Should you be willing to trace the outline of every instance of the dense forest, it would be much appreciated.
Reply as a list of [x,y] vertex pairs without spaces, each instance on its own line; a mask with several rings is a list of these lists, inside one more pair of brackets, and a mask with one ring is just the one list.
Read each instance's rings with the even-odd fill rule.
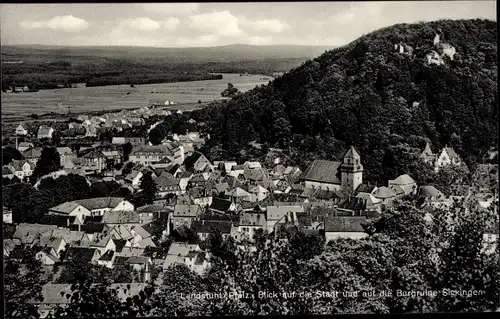
[[[248,154],[252,148],[248,143],[255,141],[264,145],[263,151],[275,146],[283,149],[289,162],[304,167],[314,158],[339,159],[351,144],[361,153],[367,180],[389,179],[410,171],[410,165],[428,140],[435,152],[446,145],[453,147],[470,168],[480,161],[489,149],[497,143],[497,22],[476,19],[472,20],[447,20],[416,24],[400,24],[370,33],[343,47],[332,50],[286,73],[268,84],[236,96],[229,101],[222,101],[192,114],[196,120],[206,122],[211,138],[205,150],[212,160],[239,159],[242,153]],[[456,52],[452,60],[443,53],[443,65],[429,65],[425,56],[437,48],[433,41],[437,33],[440,37],[440,42],[454,47]],[[394,47],[400,43],[411,47],[411,53],[401,52]]]

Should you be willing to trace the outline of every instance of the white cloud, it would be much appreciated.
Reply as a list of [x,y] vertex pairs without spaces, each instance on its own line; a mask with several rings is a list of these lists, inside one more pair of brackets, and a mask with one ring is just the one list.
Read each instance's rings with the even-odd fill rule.
[[172,31],[178,27],[180,23],[180,19],[173,17],[169,17],[163,21],[159,21],[153,20],[147,17],[136,17],[138,18],[127,19],[118,24],[115,30],[122,30],[128,28],[137,30],[142,31],[156,31],[162,28]]
[[128,19],[123,21],[121,25],[121,26],[126,27],[143,31],[153,31],[157,30],[161,28],[161,24],[160,23],[149,18],[143,17],[137,17],[139,18]]
[[43,29],[62,30],[68,32],[76,32],[84,30],[89,27],[89,23],[83,19],[78,18],[71,15],[67,15],[63,16],[56,16],[48,20],[36,21],[22,21],[20,24],[21,27],[25,29]]
[[278,19],[274,19],[272,20],[258,20],[252,23],[251,24],[252,28],[257,31],[261,32],[263,31],[265,32],[280,33],[287,29],[291,28],[290,27],[287,23]]
[[180,23],[180,19],[175,17],[169,17],[161,23],[163,27],[164,28],[168,30],[174,30],[178,27]]
[[194,15],[190,17],[191,21],[190,26],[194,29],[204,32],[210,32],[214,33],[219,36],[223,36],[232,37],[237,36],[244,35],[244,33],[240,28],[239,24],[239,20],[236,16],[232,15],[229,11],[225,10],[226,11],[215,11],[211,13],[206,13]]
[[150,3],[146,4],[139,4],[145,11],[153,13],[159,13],[171,15],[175,16],[182,15],[187,15],[195,13],[199,10],[199,3]]

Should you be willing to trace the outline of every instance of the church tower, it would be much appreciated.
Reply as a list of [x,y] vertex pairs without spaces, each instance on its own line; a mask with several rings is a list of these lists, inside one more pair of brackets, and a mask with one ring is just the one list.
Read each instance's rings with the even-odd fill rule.
[[341,169],[341,183],[342,189],[352,194],[362,182],[362,178],[363,166],[361,165],[360,156],[355,149],[351,146],[349,150],[344,157],[343,162],[340,167]]

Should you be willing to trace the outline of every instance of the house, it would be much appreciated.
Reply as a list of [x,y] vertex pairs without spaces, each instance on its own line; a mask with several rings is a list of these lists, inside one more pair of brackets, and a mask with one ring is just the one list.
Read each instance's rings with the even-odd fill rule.
[[76,261],[80,263],[93,264],[97,264],[97,260],[100,258],[100,254],[99,250],[95,248],[83,247],[70,247],[66,253],[65,262]]
[[340,238],[359,239],[364,238],[369,236],[365,231],[362,225],[367,222],[367,218],[364,216],[330,216],[325,219],[324,226],[324,230],[326,242]]
[[16,247],[21,245],[21,241],[18,239],[4,239],[3,244],[3,252],[4,260],[9,257],[11,253]]
[[40,147],[35,147],[37,148],[32,148],[28,149],[23,152],[22,151],[23,158],[36,165],[37,161],[40,159],[42,151],[42,148]]
[[180,180],[176,178],[171,174],[167,172],[163,172],[159,177],[153,178],[157,186],[158,192],[159,195],[163,197],[167,195],[168,194],[174,194],[178,195],[181,194]]
[[357,198],[361,198],[365,200],[365,205],[364,210],[373,212],[375,211],[379,212],[381,207],[382,200],[377,198],[370,193],[360,192],[356,195]]
[[194,205],[176,204],[171,218],[173,229],[174,229],[182,225],[185,225],[190,228],[192,221],[200,215],[202,211],[200,205]]
[[318,188],[328,190],[344,190],[348,192],[354,192],[359,185],[362,184],[362,178],[363,166],[361,165],[360,156],[352,146],[344,157],[343,162],[330,161],[324,160],[315,160],[299,177],[299,181],[303,182],[306,188]]
[[193,169],[196,172],[204,172],[206,168],[207,169],[213,172],[214,168],[208,159],[201,153],[196,151],[192,155],[188,157],[184,160],[183,164],[187,170]]
[[166,206],[162,205],[154,204],[150,204],[152,205],[147,205],[140,207],[136,209],[136,214],[138,214],[140,221],[141,224],[146,224],[158,219],[168,219],[171,211],[171,209]]
[[341,214],[345,216],[360,216],[364,214],[367,208],[367,201],[365,198],[359,197],[350,197],[340,202],[337,207],[337,211]]
[[266,209],[266,216],[267,228],[269,232],[273,231],[275,224],[290,212],[304,212],[304,210],[303,206],[267,206]]
[[3,223],[6,224],[11,224],[13,223],[12,214],[12,210],[8,209],[5,207],[3,207],[3,212],[2,210],[3,216]]
[[145,145],[136,145],[132,150],[129,156],[129,161],[137,164],[141,164],[146,166],[153,165],[159,162],[163,159],[166,158],[173,161],[175,154],[176,150],[168,145],[157,145],[153,146]]
[[130,143],[132,146],[136,146],[143,145],[146,143],[146,139],[142,137],[128,137],[127,139],[126,137],[126,142]]
[[455,152],[453,148],[445,146],[439,154],[434,154],[431,149],[429,143],[427,143],[424,149],[420,155],[420,158],[425,162],[430,164],[434,166],[435,172],[438,172],[440,168],[445,167],[450,165],[455,166],[460,166],[463,162],[459,155]]
[[15,171],[12,166],[7,165],[2,168],[2,177],[5,178],[12,179],[15,175]]
[[191,225],[191,229],[196,233],[197,233],[200,239],[204,240],[208,239],[209,235],[217,231],[221,234],[224,239],[230,236],[232,225],[231,221],[227,221],[221,220],[223,221],[213,220],[207,220],[201,219],[203,220],[196,220],[192,221]]
[[123,225],[128,229],[132,229],[132,228],[140,225],[140,219],[138,214],[134,211],[125,211],[113,210],[104,212],[103,218],[102,222],[106,224],[107,226],[112,227]]
[[282,231],[293,230],[298,230],[309,231],[313,230],[312,223],[312,216],[307,212],[288,212],[279,220],[275,224],[273,228],[274,235],[279,235]]
[[83,222],[86,216],[102,216],[105,212],[112,211],[134,211],[134,205],[123,198],[113,197],[102,197],[98,198],[95,198],[79,200],[64,203],[49,209],[49,214],[73,216],[77,216],[80,221]]
[[127,142],[125,137],[113,137],[112,140],[112,144],[121,145],[126,144]]
[[34,144],[30,142],[21,142],[20,144],[19,142],[18,148],[17,146],[18,151],[22,153],[27,150],[34,147]]
[[21,123],[16,127],[15,134],[19,136],[27,136],[28,134],[28,126],[27,126],[23,123]]
[[[272,183],[272,181],[266,168],[246,168],[244,171],[243,176],[248,183],[253,186],[261,185],[262,186],[266,188],[270,186]],[[242,178],[242,175],[238,176]]]
[[389,188],[391,186],[398,186],[402,188],[400,189],[403,189],[405,195],[415,195],[417,192],[417,184],[413,178],[407,174],[405,174],[398,177],[394,180],[389,180],[388,184]]
[[230,200],[225,199],[221,198],[212,198],[212,203],[209,207],[210,211],[221,214],[225,214],[230,211],[235,211],[236,209],[236,205]]
[[241,212],[237,223],[232,231],[232,235],[235,240],[239,240],[244,241],[244,240],[253,241],[255,233],[259,229],[263,230],[263,231],[267,229],[267,223],[265,213],[261,212]]
[[379,188],[373,193],[374,197],[380,200],[381,200],[382,204],[386,205],[386,207],[392,205],[392,202],[397,198],[397,194],[396,193],[392,188],[388,188],[388,187],[383,186]]
[[175,242],[171,244],[171,245],[162,267],[164,271],[173,265],[178,264],[183,264],[189,267],[194,263],[197,253],[201,251],[197,244],[190,244]]
[[96,150],[94,149],[81,157],[83,161],[83,165],[86,170],[91,170],[99,172],[103,171],[106,167],[106,156],[101,152],[103,151]]
[[136,243],[137,243],[145,239],[151,238],[152,234],[148,232],[145,228],[140,225],[139,226],[135,226],[131,228],[131,233],[133,236],[133,242]]
[[51,127],[43,125],[41,125],[38,130],[37,138],[39,139],[43,139],[46,138],[51,139],[53,135],[54,131],[55,130]]
[[61,167],[65,167],[66,163],[66,161],[70,158],[76,157],[71,148],[67,147],[57,147],[56,149],[60,156],[60,163]]
[[113,269],[113,262],[116,256],[115,255],[115,251],[113,250],[108,250],[97,260],[97,264],[100,266],[103,266],[111,269],[112,267]]
[[47,266],[51,266],[58,262],[60,262],[59,258],[57,257],[54,249],[49,247],[46,247],[37,252],[35,256],[36,260],[40,261],[43,265]]
[[32,224],[24,223],[20,223],[17,227],[11,239],[19,239],[22,244],[34,244],[42,234],[57,228],[57,226],[52,225]]
[[229,197],[233,203],[240,203],[245,201],[250,202],[255,202],[257,197],[253,194],[248,192],[242,188],[241,187],[237,187],[233,189],[225,192],[225,196]]
[[143,174],[141,171],[133,169],[124,179],[124,181],[130,184],[131,184],[134,189],[138,189],[140,185],[141,180],[143,176]]
[[131,256],[127,261],[127,263],[131,265],[133,269],[134,270],[138,272],[144,271],[149,272],[150,267],[152,263],[151,259],[149,257],[139,256]]
[[102,153],[107,161],[111,162],[113,166],[117,164],[122,162],[122,158],[120,153],[116,150],[102,150]]
[[22,180],[26,177],[27,177],[31,176],[36,166],[36,165],[31,162],[27,160],[13,160],[7,167],[13,172],[15,176]]

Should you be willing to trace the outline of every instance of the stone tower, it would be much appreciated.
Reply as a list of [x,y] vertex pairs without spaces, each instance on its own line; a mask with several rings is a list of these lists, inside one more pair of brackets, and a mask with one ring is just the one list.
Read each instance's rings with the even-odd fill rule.
[[341,165],[341,183],[342,189],[352,194],[362,182],[362,178],[363,166],[361,165],[360,156],[355,149],[351,146],[349,150],[344,157],[343,162]]

